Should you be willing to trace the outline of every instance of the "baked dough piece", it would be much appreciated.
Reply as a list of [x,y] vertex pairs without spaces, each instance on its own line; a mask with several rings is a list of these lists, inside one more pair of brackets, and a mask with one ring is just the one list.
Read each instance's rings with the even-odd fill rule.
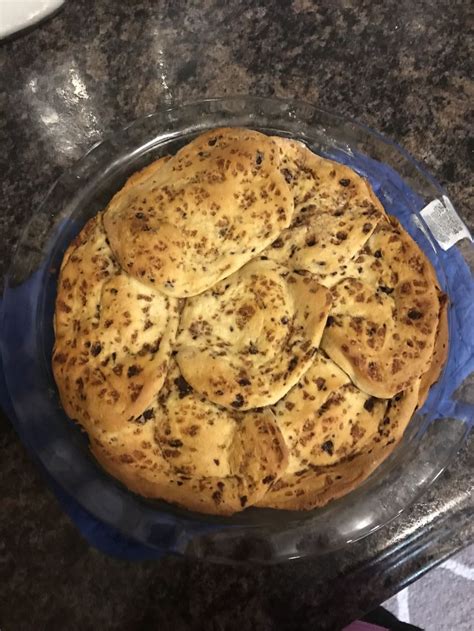
[[210,400],[228,408],[245,410],[275,403],[294,385],[311,364],[322,335],[330,305],[328,290],[318,284],[310,273],[296,274],[270,260],[257,259],[201,295],[188,300],[182,313],[176,347],[178,351],[176,358],[185,379],[192,387]]
[[295,207],[292,222],[264,252],[268,257],[293,269],[304,269],[318,275],[326,275],[335,271],[358,252],[370,236],[384,214],[383,208],[367,182],[350,168],[312,153],[306,146],[299,142],[275,137],[282,153],[282,171],[293,195]]
[[195,393],[180,373],[177,364],[170,372],[166,384],[159,396],[155,419],[156,430],[155,435],[164,455],[176,473],[196,479],[215,478],[223,481],[217,485],[222,492],[217,499],[211,498],[215,504],[225,503],[237,510],[254,503],[264,495],[270,483],[276,479],[287,466],[287,450],[273,413],[270,409],[259,412],[251,411],[243,413],[218,407],[199,394]]
[[107,470],[133,490],[147,497],[163,499],[183,505],[190,509],[219,514],[230,514],[241,510],[262,498],[271,484],[287,466],[287,452],[284,441],[271,410],[243,413],[223,410],[196,394],[184,380],[176,365],[172,364],[166,383],[154,403],[133,423],[127,423],[118,431],[114,433],[103,430],[96,431],[92,441],[92,450],[97,459]]
[[55,317],[55,344],[53,354],[53,369],[64,409],[70,417],[76,419],[87,428],[101,424],[111,427],[119,427],[123,421],[140,415],[150,403],[165,380],[171,348],[178,326],[178,301],[167,297],[143,285],[123,272],[118,266],[108,245],[100,214],[89,221],[64,256],[59,278]]
[[449,325],[448,324],[448,297],[438,289],[438,297],[440,306],[439,319],[432,357],[430,365],[428,369],[422,376],[420,383],[418,407],[421,407],[427,399],[431,386],[438,381],[448,356]]
[[349,375],[355,385],[372,396],[390,398],[406,388],[428,370],[431,363],[439,316],[439,302],[434,273],[427,258],[406,232],[394,218],[380,222],[364,248],[338,275],[344,277],[331,290],[333,304],[321,344],[326,353]]
[[[378,424],[377,430],[370,441],[365,441],[362,451],[353,454],[332,465],[320,466],[319,462],[315,463],[309,461],[305,467],[291,473],[285,473],[270,489],[258,506],[290,510],[307,510],[322,506],[333,500],[346,494],[361,484],[388,456],[398,444],[417,406],[420,380],[416,380],[406,391],[399,394],[388,403],[378,402],[378,405],[387,405],[387,409]],[[379,410],[377,410],[375,419],[379,419]]]
[[159,160],[134,177],[111,201],[105,212],[104,222],[111,246],[122,268],[136,278],[170,296],[183,297],[199,294],[238,269],[272,242],[290,222],[293,212],[293,203],[287,183],[279,170],[280,156],[276,142],[268,136],[246,129],[231,128],[216,130],[203,134],[187,145],[169,160]]
[[290,460],[286,473],[292,473],[302,469],[310,463],[314,466],[330,465],[362,449],[376,435],[378,426],[386,411],[387,401],[373,398],[356,388],[345,373],[331,360],[318,351],[311,367],[294,387],[273,408],[280,428],[290,451]]

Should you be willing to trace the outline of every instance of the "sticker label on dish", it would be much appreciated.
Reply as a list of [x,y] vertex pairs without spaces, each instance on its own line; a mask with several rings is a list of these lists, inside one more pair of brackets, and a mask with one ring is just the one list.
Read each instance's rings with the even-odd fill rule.
[[461,239],[466,238],[472,241],[472,237],[467,227],[461,219],[454,208],[448,197],[443,196],[441,200],[437,199],[430,202],[420,213],[432,234],[442,249],[446,251]]

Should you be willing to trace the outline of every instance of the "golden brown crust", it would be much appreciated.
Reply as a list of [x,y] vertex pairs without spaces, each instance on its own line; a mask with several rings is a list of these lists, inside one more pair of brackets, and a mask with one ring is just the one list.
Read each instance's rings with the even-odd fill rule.
[[56,308],[53,368],[64,409],[88,431],[92,453],[104,468],[134,492],[201,512],[229,515],[253,505],[289,510],[310,510],[358,487],[398,444],[416,407],[422,404],[446,361],[448,340],[447,299],[440,291],[432,265],[396,220],[387,215],[368,183],[347,167],[316,156],[300,143],[239,128],[208,131],[173,156],[158,160],[131,176],[103,213],[92,219],[66,251],[60,271]]
[[278,168],[280,159],[276,143],[265,135],[245,129],[229,128],[205,133],[187,145],[168,161],[154,163],[112,198],[105,212],[104,223],[113,250],[122,267],[133,276],[168,295],[178,297],[192,296],[204,291],[239,268],[274,240],[283,229],[289,225],[293,212],[293,203],[287,183]]
[[283,475],[272,487],[262,500],[258,502],[258,506],[290,510],[308,510],[325,505],[329,502],[346,494],[358,486],[386,459],[399,443],[408,424],[417,406],[419,385],[419,379],[409,389],[392,400],[378,427],[377,434],[361,453],[357,454],[331,466],[309,468],[305,471],[299,471],[287,476]]
[[279,138],[277,142],[282,153],[282,168],[294,197],[294,212],[291,225],[265,250],[264,254],[276,261],[293,269],[303,269],[324,277],[339,269],[361,249],[385,214],[383,208],[367,181],[346,166],[316,155],[300,142]]
[[432,359],[428,370],[422,375],[420,385],[418,407],[422,406],[426,400],[431,386],[438,381],[439,377],[448,357],[449,343],[448,309],[449,303],[447,295],[439,291],[438,295],[440,307],[438,326],[433,351]]
[[[321,347],[351,378],[355,385],[372,396],[389,399],[406,388],[427,370],[431,362],[439,315],[439,303],[436,286],[431,276],[432,269],[428,259],[402,227],[393,217],[380,222],[363,250],[339,272],[331,289],[332,299],[331,318],[323,336]],[[327,278],[321,283],[330,284]]]
[[218,514],[231,514],[253,504],[264,496],[270,484],[282,474],[287,464],[287,450],[282,436],[271,410],[242,413],[228,411],[218,407],[193,392],[183,380],[177,365],[173,363],[164,387],[152,405],[138,422],[130,423],[118,435],[105,430],[90,443],[94,455],[109,472],[134,491],[151,498],[160,498],[196,510]]
[[55,344],[53,352],[53,370],[63,405],[68,415],[77,420],[91,432],[97,423],[119,428],[129,418],[139,416],[148,405],[162,385],[166,376],[168,362],[178,323],[178,303],[141,284],[123,272],[117,264],[109,247],[99,214],[88,223],[66,253],[59,277],[55,316]]
[[198,391],[214,402],[229,408],[245,410],[275,403],[293,386],[312,363],[314,354],[320,342],[330,305],[329,290],[318,284],[311,273],[296,274],[270,260],[255,259],[208,291],[187,301],[182,314],[177,342],[177,360],[184,377]]
[[[261,483],[257,489],[247,482],[239,480],[237,476],[226,478],[211,477],[203,478],[189,478],[172,471],[167,462],[158,454],[151,454],[139,444],[139,449],[133,450],[133,440],[127,440],[127,446],[122,448],[107,449],[99,445],[94,438],[91,444],[91,451],[96,459],[106,471],[132,491],[150,499],[159,499],[181,506],[190,510],[211,514],[230,515],[252,505],[259,497],[264,495],[276,474],[269,475],[265,483]],[[144,464],[133,456],[134,452],[144,455],[148,461]],[[245,451],[243,456],[249,459],[252,453]],[[145,438],[142,442],[146,444],[152,443]],[[262,424],[262,418],[257,418],[258,423]]]
[[387,400],[370,397],[354,386],[346,374],[331,360],[318,351],[312,365],[299,381],[273,408],[279,426],[289,450],[290,457],[285,475],[303,471],[309,467],[318,467],[332,465],[363,450],[365,445],[371,442],[378,432],[380,423],[384,417],[387,407]]

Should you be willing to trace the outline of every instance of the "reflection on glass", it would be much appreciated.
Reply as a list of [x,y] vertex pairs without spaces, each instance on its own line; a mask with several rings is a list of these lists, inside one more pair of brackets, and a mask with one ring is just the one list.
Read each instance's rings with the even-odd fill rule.
[[[34,77],[28,80],[25,91],[25,95],[29,102],[32,119],[36,119],[41,135],[45,137],[47,151],[49,147],[56,160],[62,156],[78,159],[91,142],[96,142],[102,134],[101,126],[93,98],[88,88],[85,78],[81,74],[76,62],[72,61],[57,68],[52,78]],[[51,90],[50,82],[54,82],[55,90]]]

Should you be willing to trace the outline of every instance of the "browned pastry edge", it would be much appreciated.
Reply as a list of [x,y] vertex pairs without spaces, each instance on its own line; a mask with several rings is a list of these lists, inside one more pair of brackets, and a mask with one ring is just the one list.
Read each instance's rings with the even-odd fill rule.
[[[276,432],[266,432],[262,435],[258,427],[256,431],[261,434],[260,450],[267,453],[267,464],[274,473],[263,478],[245,481],[243,476],[236,475],[224,478],[207,477],[198,479],[181,476],[172,470],[157,449],[152,467],[142,467],[141,462],[129,457],[130,446],[123,452],[119,449],[114,451],[106,447],[94,438],[90,436],[90,449],[97,462],[112,476],[132,491],[146,498],[166,501],[192,511],[218,515],[231,515],[254,503],[257,499],[263,496],[273,481],[287,465],[287,449],[282,436],[275,425]],[[239,449],[243,451],[241,458],[243,462],[249,462],[254,453],[246,450],[242,441]]]
[[[399,443],[409,422],[417,406],[419,381],[413,387],[408,390],[400,402],[394,401],[392,408],[387,414],[392,431],[385,434],[379,442],[373,444],[369,450],[338,464],[328,467],[322,467],[314,471],[307,472],[302,478],[301,490],[294,487],[278,489],[278,481],[274,486],[256,506],[290,510],[309,510],[323,506],[330,501],[341,497],[353,490],[365,480],[392,452]],[[316,489],[314,483],[320,481]]]
[[418,409],[424,404],[428,396],[429,390],[433,384],[437,382],[448,357],[449,347],[449,337],[448,314],[449,301],[446,294],[439,292],[440,309],[438,326],[432,360],[429,369],[423,375],[421,379],[419,392]]
[[[321,343],[322,348],[338,366],[348,374],[354,384],[361,390],[378,398],[391,398],[408,387],[426,371],[430,365],[434,347],[438,316],[439,302],[436,277],[430,261],[427,256],[399,221],[390,215],[387,222],[380,222],[371,238],[383,239],[381,248],[388,247],[394,238],[402,251],[394,256],[392,270],[401,274],[392,295],[395,299],[395,306],[399,313],[397,327],[395,331],[399,336],[396,343],[392,340],[393,348],[373,352],[365,346],[363,354],[359,349],[358,334],[351,330],[352,322],[346,311],[346,296],[339,304],[335,298],[330,315],[337,317],[341,305],[344,320],[342,328],[338,326],[325,329]],[[414,284],[423,276],[428,281],[420,296],[404,289],[405,282],[401,280],[403,270],[410,270],[409,285]],[[415,347],[408,360],[404,358],[402,342],[409,339],[423,342],[423,346]],[[355,294],[358,280],[349,278],[336,285],[333,291],[338,292],[338,287],[349,284],[349,294]]]

